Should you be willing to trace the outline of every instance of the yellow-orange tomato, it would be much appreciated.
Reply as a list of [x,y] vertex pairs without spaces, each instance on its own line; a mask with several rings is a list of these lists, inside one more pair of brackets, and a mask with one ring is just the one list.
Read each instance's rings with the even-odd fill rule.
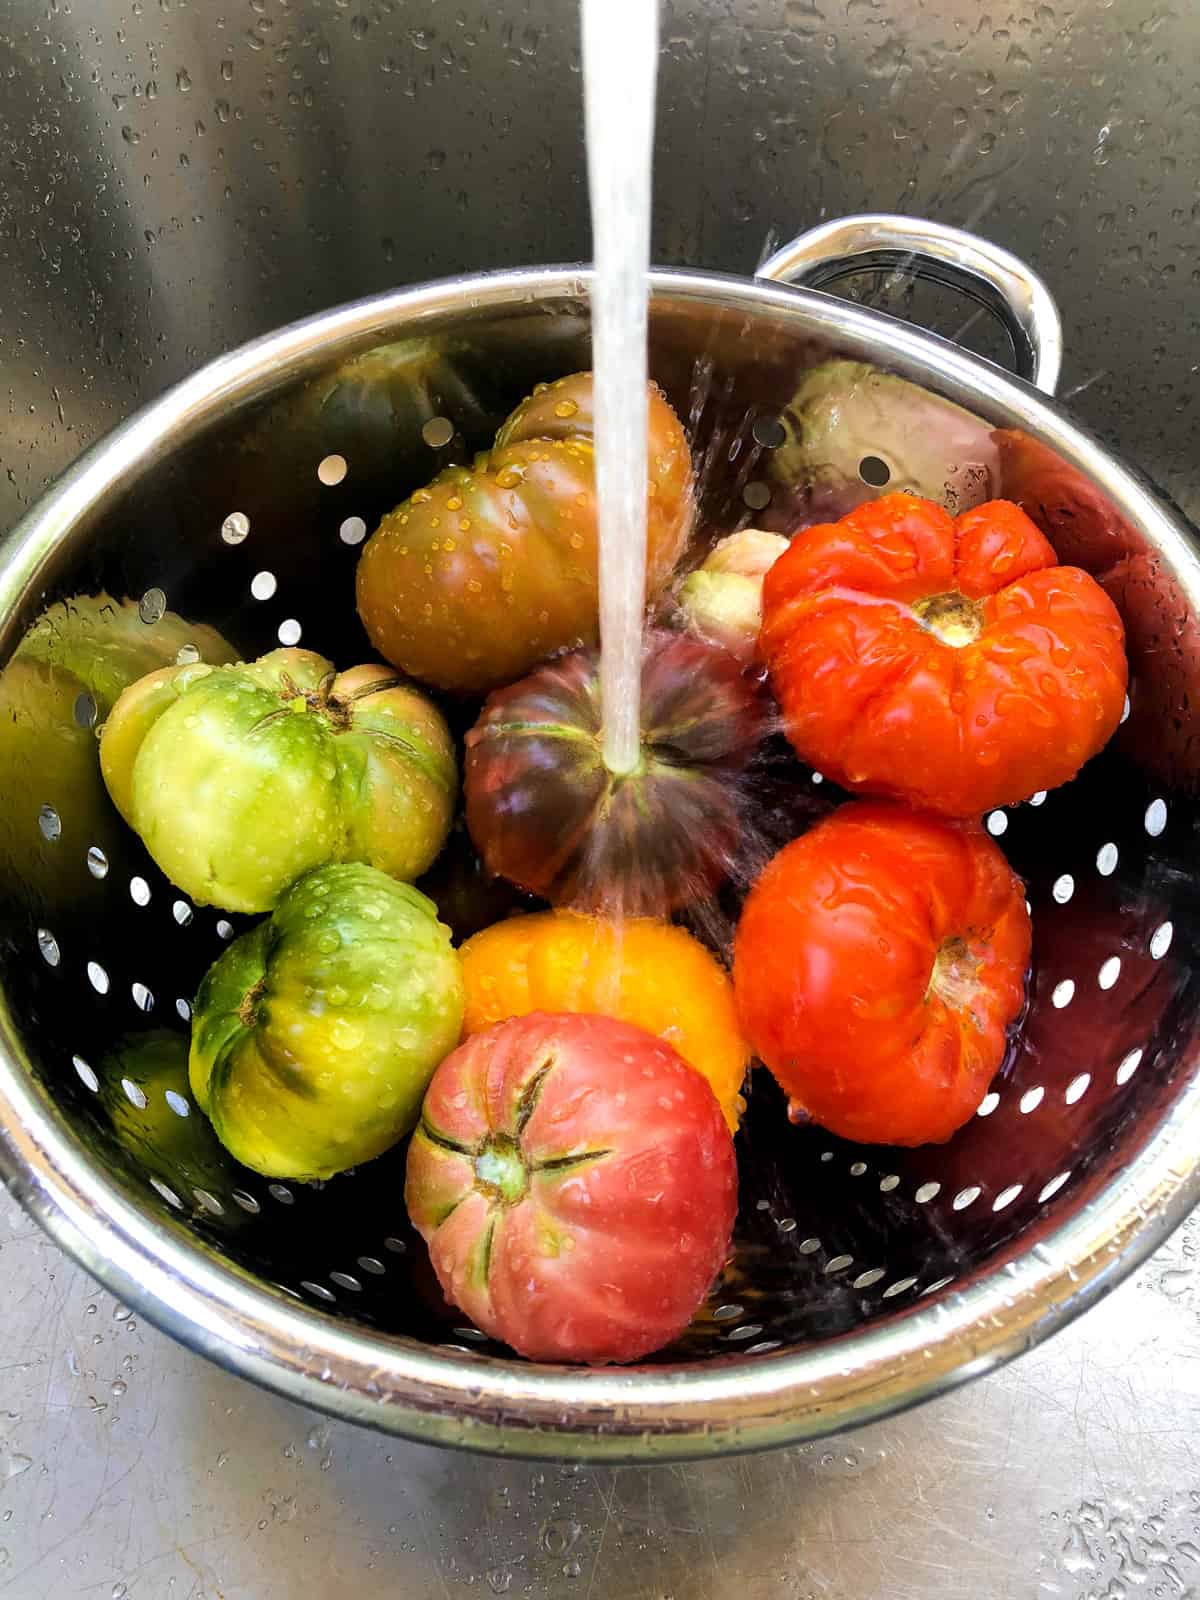
[[475,935],[461,949],[467,999],[463,1033],[469,1035],[513,1017],[535,1012],[601,1013],[637,1025],[665,1040],[709,1082],[731,1130],[736,1129],[741,1108],[740,1092],[751,1054],[738,1028],[730,978],[714,956],[684,929],[648,918],[631,918],[620,924],[561,910],[515,917]]

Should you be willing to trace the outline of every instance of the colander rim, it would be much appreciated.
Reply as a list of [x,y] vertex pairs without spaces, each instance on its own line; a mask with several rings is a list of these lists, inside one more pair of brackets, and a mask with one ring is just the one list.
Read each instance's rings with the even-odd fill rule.
[[[350,1420],[424,1441],[526,1456],[612,1460],[684,1459],[795,1442],[875,1420],[982,1374],[1050,1335],[1126,1277],[1184,1218],[1200,1196],[1200,1079],[1192,1077],[1134,1159],[1029,1250],[1018,1237],[969,1284],[816,1347],[658,1368],[585,1370],[547,1367],[430,1347],[338,1320],[268,1288],[188,1241],[183,1229],[147,1217],[88,1154],[34,1077],[6,1004],[0,996],[0,1174],[18,1201],[94,1278],[156,1325],[230,1370],[301,1403]],[[227,406],[261,395],[291,374],[427,322],[524,302],[584,300],[590,269],[571,264],[459,276],[377,294],[304,318],[220,356],[149,404],[87,451],[0,544],[0,661],[14,645],[24,598],[34,592],[58,542],[133,468],[160,458],[173,439]],[[1031,386],[934,335],[823,293],[697,270],[655,269],[651,293],[734,312],[758,311],[797,320],[854,359],[873,360],[956,401],[991,423],[1016,424],[1085,473],[1157,545],[1170,547],[1172,567],[1193,608],[1200,612],[1200,559],[1180,521],[1145,482]],[[1180,1069],[1191,1071],[1197,1052],[1190,1045]]]

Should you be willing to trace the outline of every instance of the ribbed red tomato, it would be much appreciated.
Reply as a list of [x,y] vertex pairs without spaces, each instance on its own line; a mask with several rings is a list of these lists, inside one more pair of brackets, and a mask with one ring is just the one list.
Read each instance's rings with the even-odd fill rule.
[[972,816],[1066,782],[1109,740],[1121,720],[1127,677],[1121,618],[1096,580],[1077,568],[1057,565],[1054,550],[1022,510],[1008,501],[990,501],[954,519],[932,501],[895,493],[859,507],[837,523],[820,525],[798,535],[766,577],[760,650],[783,711],[787,734],[798,753],[826,775],[853,789],[896,796],[946,815]]
[[431,1082],[409,1153],[405,1197],[410,1217],[427,1244],[444,1293],[484,1331],[534,1360],[599,1363],[636,1360],[680,1335],[709,1290],[727,1255],[736,1205],[736,1162],[721,1110],[708,1082],[668,1045],[637,1026],[597,1015],[531,1013],[473,1035],[441,1064]]
[[774,857],[749,894],[736,933],[734,979],[740,1022],[751,1045],[798,1107],[835,1134],[863,1142],[908,1145],[944,1141],[974,1113],[1005,1053],[1007,1029],[1022,1008],[1032,933],[1022,885],[989,837],[975,824],[949,822],[893,803],[864,801],[843,807]]

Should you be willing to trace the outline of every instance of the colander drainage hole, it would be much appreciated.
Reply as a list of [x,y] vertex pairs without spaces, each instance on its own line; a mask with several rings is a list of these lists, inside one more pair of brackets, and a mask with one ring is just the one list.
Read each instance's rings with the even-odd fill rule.
[[994,810],[987,818],[987,830],[994,837],[1000,837],[1006,832],[1009,824],[1007,814],[1002,810]]
[[235,931],[233,925],[226,919],[223,918],[218,920],[215,926],[215,930],[219,938],[225,941],[229,941],[233,936]]
[[273,597],[277,589],[277,579],[272,572],[263,570],[255,574],[250,582],[250,591],[253,598],[260,601],[266,601]]
[[45,804],[40,807],[38,815],[38,826],[43,838],[48,842],[57,842],[61,836],[62,824],[59,815],[53,806]]
[[131,986],[131,996],[136,1007],[144,1013],[150,1012],[154,1006],[154,996],[147,986],[138,981]]
[[1112,989],[1119,978],[1122,964],[1119,956],[1114,955],[1106,959],[1098,970],[1097,981],[1100,988],[1105,991]]
[[1055,1195],[1065,1184],[1071,1176],[1069,1169],[1057,1175],[1046,1184],[1039,1193],[1038,1198],[1039,1203],[1044,1203]]
[[757,1355],[767,1353],[782,1348],[782,1341],[777,1339],[768,1339],[770,1340],[759,1341],[747,1347],[744,1353],[748,1355]]
[[867,1171],[867,1163],[860,1161],[856,1161],[850,1165],[849,1169],[850,1175],[856,1177],[864,1175]]
[[769,486],[760,480],[756,480],[747,483],[742,491],[742,501],[750,510],[763,510],[770,504],[772,494]]
[[873,1268],[860,1273],[853,1281],[852,1286],[856,1289],[865,1289],[873,1286],[885,1277],[886,1271],[882,1268]]
[[898,1174],[889,1174],[880,1179],[879,1188],[882,1193],[889,1193],[895,1190],[899,1186],[900,1178]]
[[1071,1080],[1065,1091],[1064,1098],[1067,1104],[1073,1105],[1079,1101],[1089,1086],[1091,1081],[1090,1073],[1081,1073]]
[[152,587],[144,593],[139,603],[139,615],[142,622],[148,626],[156,624],[161,621],[166,612],[167,602],[165,593],[161,588]]
[[99,1088],[99,1080],[91,1066],[81,1056],[76,1055],[72,1056],[72,1063],[77,1074],[82,1083],[92,1092],[97,1092]]
[[348,467],[345,457],[338,453],[334,453],[324,457],[318,465],[317,470],[318,479],[323,485],[332,487],[341,483],[347,477]]
[[854,1259],[852,1255],[846,1254],[840,1254],[829,1259],[824,1268],[824,1275],[831,1276],[839,1274],[853,1264]]
[[386,1274],[386,1269],[383,1263],[376,1258],[368,1256],[360,1256],[357,1260],[357,1265],[363,1270],[373,1275],[380,1276]]
[[109,864],[105,852],[97,846],[90,846],[86,855],[87,867],[92,876],[98,879],[102,879],[108,874]]
[[1116,1075],[1116,1082],[1120,1085],[1127,1083],[1137,1070],[1141,1063],[1144,1053],[1143,1049],[1139,1047],[1132,1050],[1124,1057],[1118,1068]]
[[954,1275],[950,1274],[942,1277],[929,1284],[925,1289],[921,1291],[922,1295],[928,1295],[936,1292],[944,1288],[954,1281]]
[[127,1100],[136,1108],[140,1110],[145,1109],[147,1102],[147,1097],[140,1086],[128,1078],[122,1078],[121,1086]]
[[323,1285],[311,1280],[301,1280],[301,1288],[316,1297],[326,1302],[335,1303],[336,1297],[333,1292]]
[[1007,1186],[995,1199],[992,1206],[993,1212],[999,1212],[1007,1208],[1022,1192],[1024,1187],[1021,1183]]
[[129,890],[131,898],[136,906],[144,908],[149,904],[151,897],[151,890],[147,881],[142,876],[135,876],[130,879]]
[[776,449],[786,441],[786,429],[783,423],[778,417],[770,415],[761,415],[755,418],[751,430],[754,441],[763,448]]
[[914,1287],[917,1281],[916,1276],[909,1276],[898,1279],[882,1291],[882,1298],[893,1298]]
[[953,1198],[952,1206],[955,1211],[961,1211],[972,1205],[982,1192],[981,1188],[976,1185],[970,1185],[960,1190]]
[[366,524],[363,518],[356,516],[349,516],[339,526],[339,536],[342,542],[349,546],[355,546],[363,542],[366,534]]
[[193,1194],[196,1201],[204,1210],[215,1216],[224,1216],[225,1208],[221,1201],[209,1191],[201,1188],[193,1188]]
[[402,1240],[393,1236],[390,1236],[384,1239],[384,1247],[391,1252],[397,1254],[403,1254],[407,1253],[407,1244]]
[[1147,834],[1153,838],[1159,837],[1165,829],[1168,815],[1167,803],[1161,798],[1157,798],[1148,805],[1144,815],[1144,827]]
[[440,415],[428,419],[422,426],[421,432],[423,440],[430,448],[441,449],[450,443],[454,436],[454,425],[450,419]]
[[936,1181],[931,1181],[923,1184],[915,1191],[914,1198],[917,1203],[926,1204],[935,1198],[941,1191],[941,1183]]
[[732,1329],[724,1336],[728,1342],[738,1342],[754,1338],[763,1332],[762,1324],[748,1323]]
[[1103,876],[1110,876],[1115,871],[1119,861],[1119,850],[1117,845],[1111,841],[1104,844],[1097,853],[1096,860],[1097,871]]
[[1075,982],[1069,978],[1059,982],[1054,988],[1051,994],[1051,1004],[1058,1009],[1063,1009],[1072,1001],[1075,991]]
[[183,1202],[173,1189],[164,1182],[156,1177],[152,1177],[149,1181],[152,1188],[169,1204],[177,1210],[183,1210]]
[[298,645],[302,636],[302,625],[297,619],[287,619],[280,624],[276,634],[281,645],[291,647]]
[[182,1119],[190,1116],[191,1108],[186,1098],[174,1090],[167,1090],[164,1096],[166,1104],[173,1113]]
[[224,520],[221,527],[221,537],[226,544],[233,546],[239,545],[248,537],[250,530],[250,522],[248,516],[240,511],[233,511]]
[[274,1199],[283,1204],[290,1205],[294,1202],[294,1197],[289,1189],[281,1183],[271,1183],[268,1187],[268,1191]]
[[105,968],[93,960],[87,963],[87,977],[93,988],[99,995],[105,995],[109,992],[110,984],[109,976]]
[[362,1283],[350,1274],[339,1271],[331,1271],[330,1276],[331,1281],[340,1287],[349,1291],[362,1293]]
[[1043,1101],[1045,1094],[1045,1088],[1039,1085],[1027,1090],[1021,1097],[1019,1104],[1019,1109],[1022,1114],[1028,1114],[1034,1111]]
[[61,961],[61,952],[57,940],[51,931],[45,928],[38,928],[36,937],[39,951],[45,961],[50,967],[55,968],[59,966]]
[[172,915],[177,925],[184,927],[190,925],[193,920],[194,914],[193,909],[189,903],[182,899],[178,899],[173,902],[172,909]]
[[245,1190],[235,1189],[231,1193],[231,1198],[240,1208],[250,1214],[258,1214],[261,1208],[256,1198]]
[[1068,903],[1073,895],[1075,886],[1073,877],[1069,874],[1062,874],[1055,880],[1051,891],[1053,899],[1060,905]]
[[734,1321],[744,1313],[744,1307],[736,1303],[728,1303],[717,1306],[712,1314],[713,1321]]
[[181,1020],[185,1022],[190,1022],[191,1018],[191,1007],[189,1001],[182,997],[176,999],[175,1005],[176,1011]]
[[1169,921],[1165,921],[1157,927],[1151,937],[1149,944],[1149,950],[1152,957],[1156,960],[1161,959],[1169,951],[1173,937],[1173,924]]

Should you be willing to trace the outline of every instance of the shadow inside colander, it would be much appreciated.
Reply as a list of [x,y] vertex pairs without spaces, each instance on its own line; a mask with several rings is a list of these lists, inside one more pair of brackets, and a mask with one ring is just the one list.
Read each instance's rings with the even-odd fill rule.
[[[1187,857],[1194,850],[1195,809],[1110,750],[1063,790],[990,815],[987,825],[1027,884],[1036,935],[1027,1017],[977,1117],[945,1146],[906,1150],[856,1146],[787,1120],[782,1095],[760,1067],[737,1142],[742,1191],[733,1256],[691,1329],[656,1361],[758,1353],[830,1339],[978,1277],[1000,1253],[1029,1244],[1132,1155],[1170,1103],[1172,1081],[1196,1028],[1197,903]],[[1,880],[0,959],[6,999],[35,1071],[65,1119],[131,1198],[256,1276],[319,1309],[425,1342],[494,1349],[444,1301],[402,1205],[405,1147],[322,1185],[272,1183],[239,1167],[209,1137],[187,1090],[184,1064],[190,1001],[208,964],[248,921],[191,905],[164,879],[88,773],[95,733],[71,724],[75,700],[58,684],[39,688],[42,722],[7,774],[3,805],[22,847]],[[520,317],[480,348],[412,340],[343,364],[298,390],[230,416],[129,484],[60,555],[47,601],[102,589],[136,600],[157,589],[174,612],[215,625],[244,656],[299,641],[346,665],[370,655],[353,607],[357,549],[379,515],[443,464],[481,446],[535,375]],[[734,328],[733,353],[683,361],[668,326],[656,367],[705,461],[701,539],[770,513],[762,501],[771,433],[755,425],[823,352],[793,341],[787,361]],[[552,348],[539,347],[536,377],[553,377],[585,363],[578,323],[565,318]],[[818,776],[791,762],[797,831],[837,798]],[[476,704],[446,704],[458,733],[475,718]],[[745,399],[747,362],[754,367],[753,405]]]

